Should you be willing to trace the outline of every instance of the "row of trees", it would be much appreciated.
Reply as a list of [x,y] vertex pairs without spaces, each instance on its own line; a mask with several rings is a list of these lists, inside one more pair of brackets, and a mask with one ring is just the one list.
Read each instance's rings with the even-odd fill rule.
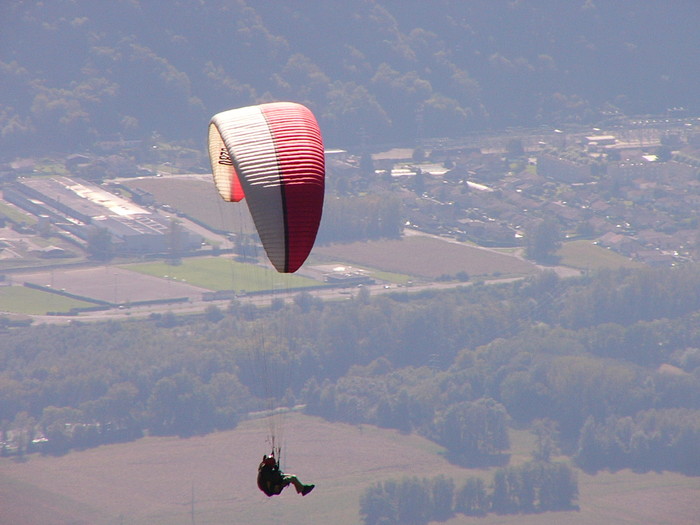
[[[274,393],[279,404],[307,403],[307,410],[332,420],[369,423],[422,434],[444,445],[455,462],[463,464],[498,463],[507,449],[507,423],[512,420],[524,426],[545,418],[555,427],[553,445],[571,456],[580,448],[581,465],[594,469],[612,465],[615,454],[600,454],[617,435],[633,421],[649,410],[667,411],[663,428],[651,431],[646,423],[632,434],[645,433],[649,450],[658,450],[655,434],[667,435],[671,419],[675,436],[696,436],[696,419],[672,411],[685,408],[690,415],[700,410],[700,315],[688,304],[674,306],[673,293],[693,297],[698,268],[596,274],[577,281],[563,281],[546,274],[521,283],[488,286],[474,285],[453,291],[372,296],[366,291],[349,301],[325,303],[303,292],[288,306],[278,301],[269,309],[234,300],[226,311],[212,306],[203,316],[180,317],[168,313],[148,320],[9,329],[0,340],[0,420],[8,431],[31,417],[44,430],[69,423],[100,424],[102,428],[136,428],[154,433],[189,435],[234,426],[241,414],[261,407],[261,357],[270,376],[280,380]],[[591,308],[627,307],[619,322],[567,327],[570,312],[586,296],[602,297]],[[679,437],[660,443],[678,457],[687,454],[687,439]],[[678,468],[678,460],[663,462],[664,468]],[[54,410],[64,410],[67,415],[59,423]]]
[[441,476],[430,479],[408,478],[399,481],[391,480],[378,483],[365,490],[360,499],[360,511],[364,525],[422,525],[435,521],[447,521],[457,513],[472,516],[483,516],[489,513],[507,514],[526,513],[573,509],[578,495],[578,484],[574,470],[566,464],[541,461],[530,461],[518,466],[497,469],[489,486],[482,477],[469,477],[459,488],[453,479]]
[[[177,435],[185,437],[214,431],[235,428],[242,413],[253,410],[258,406],[234,375],[223,372],[213,376],[206,385],[192,373],[181,372],[160,379],[153,385],[147,398],[143,399],[134,382],[115,383],[102,395],[93,400],[85,401],[74,407],[49,405],[44,407],[37,418],[24,411],[18,412],[12,420],[4,419],[0,428],[0,453],[24,454],[34,452],[61,454],[73,449],[81,450],[108,443],[129,441],[141,437],[146,433],[153,435]],[[14,385],[6,382],[2,386],[9,389]],[[11,400],[13,396],[5,395],[4,400]]]
[[697,449],[700,438],[700,411],[684,409],[666,409],[641,411],[633,417],[614,418],[609,416],[604,422],[589,418],[582,429],[576,459],[577,464],[586,470],[593,471],[603,468],[619,469],[630,468],[640,471],[657,470],[672,470],[700,476],[700,456]]

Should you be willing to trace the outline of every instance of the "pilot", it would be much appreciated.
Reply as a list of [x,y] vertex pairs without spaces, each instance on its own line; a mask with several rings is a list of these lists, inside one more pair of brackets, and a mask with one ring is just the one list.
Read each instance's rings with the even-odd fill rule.
[[291,474],[284,474],[280,469],[273,452],[270,456],[264,455],[261,463],[258,468],[258,473],[257,482],[259,489],[269,497],[280,494],[284,488],[291,484],[293,484],[297,492],[303,496],[307,495],[314,489],[315,485],[311,484],[307,485],[302,484],[296,476]]

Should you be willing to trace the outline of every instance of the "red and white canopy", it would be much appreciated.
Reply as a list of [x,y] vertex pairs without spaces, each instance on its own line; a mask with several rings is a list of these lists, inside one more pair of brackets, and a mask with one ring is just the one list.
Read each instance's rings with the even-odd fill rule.
[[294,272],[303,264],[313,246],[321,219],[324,194],[325,164],[322,137],[317,123],[311,111],[302,105],[288,102],[279,102],[234,109],[216,114],[211,120],[209,127],[209,153],[216,188],[224,200],[234,202],[240,201],[245,197],[259,235],[270,261],[279,272]]

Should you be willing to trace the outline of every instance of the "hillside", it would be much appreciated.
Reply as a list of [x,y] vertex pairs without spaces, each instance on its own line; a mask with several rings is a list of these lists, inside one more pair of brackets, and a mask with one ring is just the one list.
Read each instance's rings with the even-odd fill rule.
[[33,154],[38,143],[43,151],[80,151],[124,140],[185,140],[200,148],[208,119],[220,110],[276,99],[289,99],[308,104],[319,117],[327,142],[335,146],[403,142],[418,138],[454,136],[511,126],[590,124],[624,114],[660,114],[672,107],[696,114],[699,110],[694,73],[698,59],[697,4],[691,0],[680,0],[667,5],[629,0],[610,2],[536,0],[455,2],[444,0],[425,2],[349,1],[303,5],[292,1],[260,2],[219,0],[207,3],[116,0],[107,5],[86,0],[59,0],[43,3],[8,0],[0,5],[0,74],[4,87],[0,97],[1,154]]

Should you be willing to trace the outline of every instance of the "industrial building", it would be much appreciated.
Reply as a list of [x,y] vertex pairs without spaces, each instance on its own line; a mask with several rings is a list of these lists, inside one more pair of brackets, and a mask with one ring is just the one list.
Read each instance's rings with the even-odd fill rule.
[[166,252],[173,249],[173,245],[177,243],[177,248],[184,251],[198,249],[204,238],[181,227],[174,231],[172,219],[161,217],[156,213],[111,193],[96,185],[80,179],[63,177],[18,179],[13,187],[4,189],[4,198],[16,205],[37,216],[48,218],[55,226],[68,232],[85,241],[89,238],[95,227],[104,228],[111,234],[114,248],[117,253],[141,254]]

